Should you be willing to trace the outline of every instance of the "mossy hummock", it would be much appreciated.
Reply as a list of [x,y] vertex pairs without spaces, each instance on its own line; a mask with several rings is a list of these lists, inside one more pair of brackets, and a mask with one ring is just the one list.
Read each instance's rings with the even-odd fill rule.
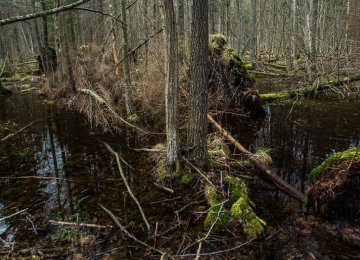
[[318,166],[313,169],[311,173],[312,181],[308,194],[308,201],[307,205],[309,214],[313,214],[327,220],[344,220],[351,224],[359,225],[360,221],[360,148],[353,147],[345,151],[335,153],[324,161]]
[[262,233],[264,229],[259,219],[251,207],[246,185],[242,180],[231,176],[227,176],[224,182],[228,185],[230,192],[230,201],[231,206],[228,210],[225,206],[226,199],[212,186],[207,186],[205,190],[205,196],[210,206],[207,216],[204,223],[206,228],[213,226],[213,230],[216,232],[226,229],[233,225],[240,224],[244,233],[248,238],[252,238]]
[[342,162],[352,160],[357,158],[360,159],[360,152],[359,148],[355,147],[354,147],[347,150],[340,152],[335,153],[326,159],[319,165],[312,170],[310,175],[313,180],[317,178],[320,174],[324,172],[324,170],[336,164],[338,164]]

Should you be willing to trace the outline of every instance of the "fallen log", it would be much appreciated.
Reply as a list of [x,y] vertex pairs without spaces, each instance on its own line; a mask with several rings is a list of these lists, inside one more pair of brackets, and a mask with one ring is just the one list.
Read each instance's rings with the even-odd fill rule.
[[305,203],[306,198],[304,194],[298,191],[291,185],[279,176],[278,176],[276,172],[268,166],[262,162],[253,154],[244,147],[228,132],[208,114],[207,116],[210,123],[212,123],[216,129],[222,133],[232,144],[234,144],[237,149],[249,157],[249,158],[259,170],[266,174],[266,175],[271,181],[274,184],[281,190],[288,195],[302,203]]
[[262,100],[270,102],[276,100],[289,98],[288,99],[303,97],[311,97],[315,96],[320,92],[334,88],[339,88],[342,86],[353,82],[360,81],[360,75],[357,75],[353,76],[347,77],[341,80],[331,81],[322,83],[316,86],[310,85],[312,86],[302,87],[301,88],[294,90],[285,90],[277,92],[260,94],[260,97]]

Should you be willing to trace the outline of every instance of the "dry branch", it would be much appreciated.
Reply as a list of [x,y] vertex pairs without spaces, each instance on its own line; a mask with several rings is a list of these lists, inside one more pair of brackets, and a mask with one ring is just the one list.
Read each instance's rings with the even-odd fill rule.
[[17,212],[5,217],[1,218],[0,221],[2,221],[6,219],[8,219],[17,215],[23,213],[29,209],[27,208],[25,209],[24,209],[20,211]]
[[[146,39],[136,47],[129,51],[128,54],[129,55],[133,54],[134,53],[143,46],[148,43],[150,39],[154,38],[155,36],[163,31],[162,27],[161,29],[156,32],[150,36],[150,37]],[[119,62],[115,64],[115,68],[116,67],[122,63],[123,61],[123,57]]]
[[85,227],[90,228],[100,228],[98,229],[107,228],[111,228],[112,226],[99,225],[95,224],[82,223],[68,222],[59,221],[49,220],[48,223],[52,225],[69,226]]
[[213,124],[215,128],[219,131],[233,144],[234,144],[237,149],[249,157],[249,158],[255,165],[259,169],[268,176],[269,179],[281,190],[293,198],[303,203],[305,202],[305,195],[297,190],[287,182],[277,175],[275,171],[268,166],[262,162],[253,154],[244,147],[233,137],[219,124],[208,114],[208,118],[209,122]]
[[8,24],[11,24],[16,22],[25,21],[36,18],[41,17],[42,17],[69,10],[74,8],[87,2],[92,1],[90,0],[80,0],[78,1],[68,5],[63,6],[48,10],[36,13],[20,16],[13,17],[11,18],[0,20],[0,26]]

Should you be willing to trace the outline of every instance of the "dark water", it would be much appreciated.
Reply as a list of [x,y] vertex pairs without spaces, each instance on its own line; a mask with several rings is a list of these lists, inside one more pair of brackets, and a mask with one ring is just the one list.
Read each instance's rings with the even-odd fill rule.
[[[125,160],[136,168],[136,173],[125,167],[130,184],[141,203],[151,223],[167,223],[158,228],[164,230],[176,222],[175,211],[194,199],[192,194],[178,194],[171,197],[167,194],[154,187],[150,173],[153,167],[145,159],[143,154],[135,152],[127,147],[147,147],[147,136],[132,140],[125,131],[115,137],[94,132],[89,124],[77,114],[56,109],[55,105],[35,97],[18,95],[8,98],[0,98],[0,138],[35,120],[40,120],[24,131],[0,144],[0,219],[20,210],[27,209],[26,213],[0,222],[0,243],[4,251],[10,251],[12,246],[19,250],[39,249],[48,248],[47,253],[51,255],[51,249],[71,244],[71,253],[91,246],[67,239],[70,234],[48,225],[48,220],[91,223],[112,224],[112,219],[100,208],[99,203],[112,210],[130,230],[137,234],[144,234],[145,227],[139,216],[138,212],[119,176],[114,162],[102,142],[107,142],[121,154]],[[269,116],[264,122],[251,124],[233,119],[228,119],[225,125],[245,146],[255,151],[258,147],[271,147],[274,164],[285,179],[302,191],[306,191],[309,184],[309,172],[315,165],[335,151],[343,150],[358,143],[360,132],[360,102],[356,100],[339,101],[335,100],[280,104],[267,106]],[[259,179],[255,179],[252,190],[254,201],[258,206],[259,215],[274,227],[292,222],[301,210],[298,204]],[[86,238],[97,237],[88,252],[90,256],[117,247],[116,258],[135,257],[136,245],[122,236],[120,232],[110,230],[106,234],[93,231],[74,235]],[[278,258],[282,246],[272,242],[263,248],[255,247],[260,253],[258,257]],[[296,242],[297,248],[306,248],[319,254],[323,245],[322,238],[313,237],[305,243]],[[168,248],[176,248],[182,242],[176,240]],[[35,177],[50,177],[55,179],[41,179]],[[171,198],[170,202],[164,203],[160,201]],[[30,178],[18,178],[25,176],[34,176]],[[134,250],[130,254],[129,246]]]

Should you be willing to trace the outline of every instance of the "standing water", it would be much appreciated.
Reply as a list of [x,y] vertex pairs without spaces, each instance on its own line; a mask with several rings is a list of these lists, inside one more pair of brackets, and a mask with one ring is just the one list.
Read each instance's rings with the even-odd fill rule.
[[[5,137],[31,122],[36,121],[33,125],[7,140],[0,142],[0,220],[0,256],[9,257],[14,249],[25,255],[46,255],[46,257],[58,257],[59,248],[70,255],[80,252],[96,258],[108,253],[117,258],[128,258],[141,257],[144,251],[115,228],[102,230],[91,230],[59,228],[48,224],[49,220],[76,223],[91,223],[103,225],[114,225],[110,217],[100,208],[99,203],[110,209],[128,229],[141,237],[146,229],[136,208],[120,178],[114,161],[104,146],[104,142],[111,144],[136,171],[126,168],[127,177],[132,188],[152,224],[159,223],[159,230],[163,228],[161,223],[175,223],[177,218],[174,212],[191,202],[192,194],[176,194],[171,196],[156,188],[150,173],[152,167],[144,155],[127,148],[145,146],[143,140],[130,140],[125,132],[114,136],[94,132],[90,125],[76,113],[60,110],[51,102],[29,95],[16,95],[8,98],[0,98],[0,138]],[[260,125],[255,123],[249,127],[247,123],[229,119],[226,126],[241,143],[253,150],[259,147],[269,147],[276,167],[281,175],[298,189],[305,192],[309,185],[309,172],[315,165],[335,151],[344,150],[357,144],[360,131],[360,122],[359,118],[360,104],[357,100],[342,101],[328,101],[275,104],[267,106],[268,116]],[[252,188],[252,196],[260,216],[268,222],[269,229],[292,224],[302,209],[298,205],[260,179],[255,179]],[[265,246],[253,245],[241,255],[250,258],[281,258],[284,247],[293,247],[294,252],[308,250],[315,255],[335,254],[329,248],[329,242],[323,237],[313,237],[306,242],[298,240],[292,243],[296,236],[281,238],[290,243],[267,242]],[[175,253],[182,241],[167,242],[165,238],[159,238],[159,245],[165,245]],[[203,226],[199,223],[187,231],[192,235]],[[23,213],[7,218],[6,217],[23,210]],[[170,233],[176,237],[184,237],[180,234]]]

